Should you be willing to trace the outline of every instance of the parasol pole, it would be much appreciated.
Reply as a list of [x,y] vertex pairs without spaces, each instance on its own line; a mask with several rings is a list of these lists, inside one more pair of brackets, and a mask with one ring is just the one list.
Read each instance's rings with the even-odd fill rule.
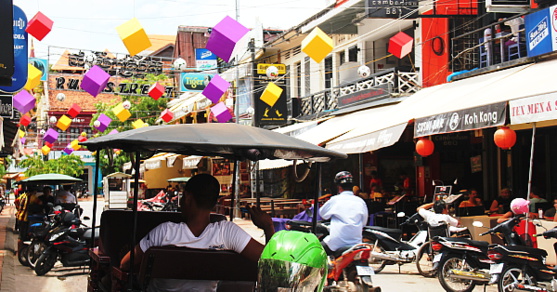
[[314,196],[314,206],[312,220],[312,233],[316,233],[319,204],[319,199],[322,195],[322,163],[318,163],[318,191],[316,196]]
[[95,157],[95,171],[94,180],[93,185],[94,183],[93,198],[93,205],[92,224],[91,247],[93,250],[95,243],[95,239],[94,241],[95,235],[96,218],[97,206],[98,184],[98,183],[100,168],[100,149],[97,149]]
[[[532,132],[531,146],[530,157],[530,161],[528,179],[527,193],[526,200],[529,201],[530,197],[532,181],[533,163],[534,152],[535,140],[536,127],[536,123],[535,122],[533,123]],[[529,213],[527,213],[526,220],[527,223],[525,228],[525,232],[528,243],[532,242],[531,241],[528,235],[528,229],[529,225],[528,222],[529,217]]]

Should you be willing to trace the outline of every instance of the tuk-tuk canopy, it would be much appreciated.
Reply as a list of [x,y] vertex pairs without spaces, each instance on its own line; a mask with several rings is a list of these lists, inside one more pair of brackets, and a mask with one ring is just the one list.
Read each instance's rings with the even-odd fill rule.
[[33,176],[23,180],[18,183],[27,184],[31,183],[38,184],[69,184],[74,183],[81,182],[84,180],[77,178],[76,178],[66,175],[60,174],[51,173],[47,174],[42,174]]
[[120,172],[116,172],[105,176],[107,178],[129,178],[133,177],[131,175]]

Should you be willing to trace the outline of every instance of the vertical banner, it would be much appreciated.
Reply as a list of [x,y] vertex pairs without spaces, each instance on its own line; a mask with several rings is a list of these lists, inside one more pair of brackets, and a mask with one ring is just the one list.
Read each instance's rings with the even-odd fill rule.
[[[14,71],[12,77],[12,82],[10,86],[0,86],[0,91],[11,93],[17,92],[26,84],[28,76],[28,36],[25,30],[27,25],[27,18],[24,12],[18,6],[13,6],[13,36],[12,34],[13,43]],[[3,38],[1,42],[4,42]]]
[[13,17],[12,9],[13,5],[12,0],[0,0],[0,70],[0,86],[11,86],[12,83],[11,78],[14,72],[14,46],[12,33]]
[[[254,113],[257,126],[266,125],[286,125],[288,118],[286,81],[284,77],[285,73],[285,64],[254,64],[257,70],[254,75],[254,100],[255,98],[254,107]],[[282,89],[282,93],[272,107],[260,99],[267,86],[271,81],[273,83]],[[268,77],[266,74],[266,69],[271,66],[277,67],[276,77]]]

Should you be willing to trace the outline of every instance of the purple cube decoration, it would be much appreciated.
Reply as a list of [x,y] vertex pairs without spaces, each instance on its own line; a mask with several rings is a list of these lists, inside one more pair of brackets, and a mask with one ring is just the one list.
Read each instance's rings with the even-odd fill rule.
[[20,139],[21,144],[24,145],[26,142],[26,138],[24,137]]
[[97,130],[101,132],[104,132],[112,121],[112,119],[106,115],[101,113],[98,118],[97,120],[99,123],[99,125],[94,125]]
[[109,81],[110,75],[101,68],[95,65],[84,75],[80,87],[94,97],[96,97],[99,93],[103,91]]
[[217,74],[211,79],[210,83],[205,87],[205,88],[202,93],[205,97],[212,101],[213,104],[217,104],[224,93],[230,86],[231,84],[227,81],[225,80]]
[[213,114],[217,119],[219,123],[224,123],[229,121],[232,117],[232,116],[229,111],[229,110],[223,102],[221,102],[211,107],[211,110]]
[[35,106],[36,99],[26,90],[22,90],[17,94],[13,97],[13,107],[14,107],[23,114],[27,113],[28,112],[34,108]]
[[210,36],[205,47],[226,62],[229,62],[231,56],[236,44],[236,43],[250,30],[235,20],[228,16],[227,16],[222,20],[213,28]]
[[115,129],[114,129],[107,134],[108,135],[110,135],[119,133],[119,131]]
[[63,152],[67,154],[68,155],[69,155],[75,150],[71,149],[73,148],[67,147],[65,148],[64,148]]
[[51,128],[50,129],[49,128],[45,134],[44,133],[43,140],[51,144],[55,144],[54,143],[58,138],[59,133],[55,130]]

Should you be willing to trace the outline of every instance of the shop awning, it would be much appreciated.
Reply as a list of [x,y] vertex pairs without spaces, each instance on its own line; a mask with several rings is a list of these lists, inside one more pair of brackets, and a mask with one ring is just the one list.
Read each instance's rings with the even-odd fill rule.
[[197,166],[203,157],[204,156],[199,156],[194,155],[187,157],[183,158],[183,162],[182,169],[195,169],[199,167]]
[[166,167],[173,167],[174,162],[179,155],[180,154],[170,153],[159,153],[144,161],[144,165],[147,170],[153,169],[157,169],[162,167],[162,163],[166,163]]

